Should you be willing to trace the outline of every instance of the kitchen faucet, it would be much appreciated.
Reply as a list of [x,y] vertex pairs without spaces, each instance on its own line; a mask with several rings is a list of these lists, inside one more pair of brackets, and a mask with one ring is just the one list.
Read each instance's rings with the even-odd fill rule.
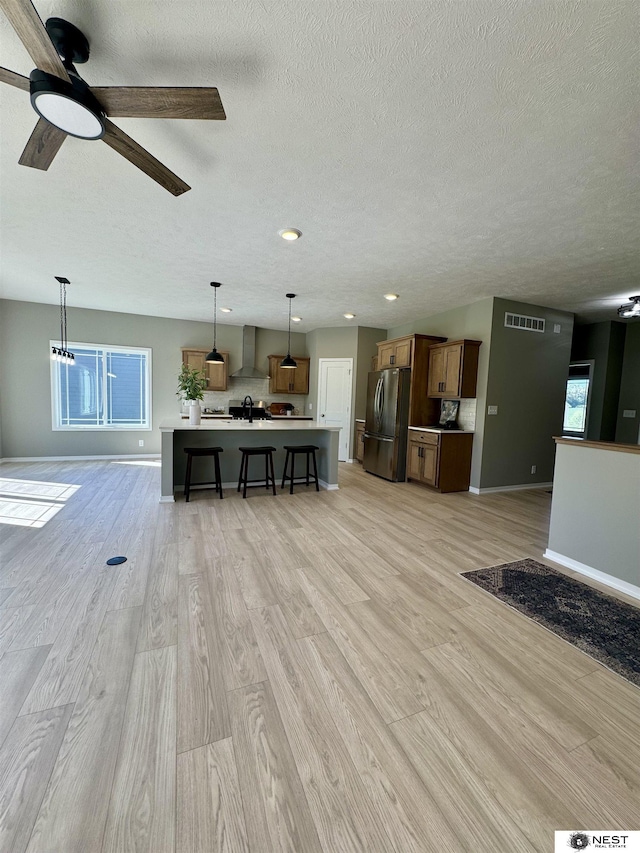
[[248,419],[249,423],[253,422],[252,412],[253,406],[253,401],[250,395],[246,395],[243,401],[242,406],[243,414],[243,418],[245,418],[245,413],[247,406],[247,400],[248,402],[249,415]]

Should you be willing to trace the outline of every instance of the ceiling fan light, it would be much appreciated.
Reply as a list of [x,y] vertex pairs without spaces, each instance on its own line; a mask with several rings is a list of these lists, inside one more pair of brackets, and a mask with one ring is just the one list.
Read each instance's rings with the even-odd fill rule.
[[30,97],[33,108],[39,115],[51,124],[70,135],[80,138],[93,140],[102,138],[105,133],[104,114],[99,104],[84,83],[80,80],[74,85],[37,69],[30,74]]
[[297,368],[297,363],[291,356],[289,352],[286,357],[281,361],[280,367],[286,369],[290,369]]
[[640,295],[631,297],[631,301],[619,307],[617,314],[624,319],[629,319],[637,317],[640,317]]

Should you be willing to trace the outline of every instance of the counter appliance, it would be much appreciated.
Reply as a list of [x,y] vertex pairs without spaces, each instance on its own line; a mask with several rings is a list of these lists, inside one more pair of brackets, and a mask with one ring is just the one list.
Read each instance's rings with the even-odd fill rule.
[[410,369],[387,369],[380,371],[369,373],[365,427],[363,469],[391,481],[404,481],[406,469],[407,437],[409,415]]

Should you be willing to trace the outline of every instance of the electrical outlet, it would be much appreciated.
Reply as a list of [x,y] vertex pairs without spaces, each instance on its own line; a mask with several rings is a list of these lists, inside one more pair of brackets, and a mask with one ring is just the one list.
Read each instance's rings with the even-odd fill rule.
[[623,410],[623,418],[635,418],[636,416],[636,410],[632,410],[628,409],[630,410]]
[[145,440],[141,439],[139,441],[139,447],[143,447],[144,445],[144,441]]
[[498,413],[498,406],[494,405],[489,405],[488,408],[488,415],[497,415]]
[[312,403],[308,403],[308,406],[309,410],[312,410],[313,406]]
[[537,470],[537,466],[536,465],[532,465],[531,468],[531,474],[536,474]]

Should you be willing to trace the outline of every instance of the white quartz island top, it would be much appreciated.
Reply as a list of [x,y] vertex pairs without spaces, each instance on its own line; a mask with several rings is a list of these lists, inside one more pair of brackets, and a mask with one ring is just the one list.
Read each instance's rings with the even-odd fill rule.
[[323,430],[338,431],[342,428],[335,426],[328,426],[324,423],[311,420],[297,420],[285,417],[276,420],[256,419],[251,423],[245,420],[222,420],[212,419],[202,420],[200,425],[196,426],[189,424],[188,420],[178,417],[167,419],[161,422],[159,428],[161,432],[172,432],[176,430],[225,432],[232,431],[260,431],[269,432]]

